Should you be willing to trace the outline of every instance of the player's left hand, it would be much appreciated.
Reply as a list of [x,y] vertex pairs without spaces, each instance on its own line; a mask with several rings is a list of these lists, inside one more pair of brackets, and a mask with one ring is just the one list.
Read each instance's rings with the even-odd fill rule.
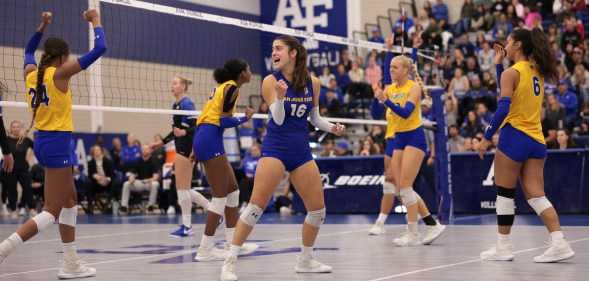
[[14,164],[14,159],[11,153],[4,155],[2,165],[2,170],[9,173],[12,172]]
[[177,137],[181,137],[186,135],[186,130],[177,128],[175,127],[173,131],[175,136]]
[[487,139],[483,138],[474,149],[477,151],[481,160],[484,159],[484,154],[487,150],[490,144],[490,143]]
[[346,127],[345,126],[340,124],[341,123],[336,123],[332,128],[332,133],[337,136],[339,136],[343,135],[346,129]]

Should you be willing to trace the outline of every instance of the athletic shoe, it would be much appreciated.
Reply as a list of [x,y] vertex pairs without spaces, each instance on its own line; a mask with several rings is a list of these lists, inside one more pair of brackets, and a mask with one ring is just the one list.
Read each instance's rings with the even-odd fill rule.
[[426,235],[422,242],[423,245],[428,245],[432,243],[445,231],[446,227],[446,226],[440,224],[438,220],[437,222],[436,220],[437,224],[432,226],[427,226]]
[[309,255],[308,257],[304,258],[300,256],[296,257],[297,264],[294,270],[298,273],[327,273],[332,271],[332,267],[328,266],[317,261],[311,256]]
[[64,254],[64,260],[61,261],[60,266],[60,270],[58,274],[58,278],[63,279],[68,279],[86,277],[94,276],[96,273],[96,269],[94,268],[87,267],[84,262],[79,259],[75,251],[69,251]]
[[238,280],[236,275],[235,273],[237,261],[235,257],[229,256],[224,260],[222,271],[220,279],[222,281],[233,281]]
[[176,238],[190,236],[194,234],[193,228],[191,227],[186,227],[186,226],[182,224],[179,229],[169,234],[169,236]]
[[377,221],[369,231],[369,235],[378,235],[385,234],[386,232],[386,230],[384,228],[384,224],[378,221]]
[[[245,243],[240,247],[240,250],[238,254],[239,256],[246,255],[250,254],[256,251],[259,247],[259,244]],[[226,242],[224,242],[224,249],[225,251],[229,251],[230,247],[230,243]]]
[[514,247],[510,244],[500,247],[496,244],[489,249],[490,250],[484,251],[480,254],[481,259],[491,261],[512,261],[515,257],[512,252],[512,250],[510,250]]
[[1,265],[6,257],[12,252],[14,248],[14,244],[9,240],[7,239],[0,243],[0,265]]
[[19,209],[18,216],[25,216],[26,212],[26,209],[23,207],[22,207]]
[[419,238],[419,233],[412,233],[409,229],[405,229],[407,230],[396,237],[393,241],[396,245],[401,246],[416,246],[421,245],[421,242]]
[[534,262],[539,263],[544,263],[555,262],[564,260],[569,259],[575,256],[575,252],[571,249],[570,245],[565,239],[560,239],[555,241],[550,240],[549,242],[550,246],[543,254],[534,258]]
[[220,249],[214,246],[214,245],[207,248],[200,247],[197,249],[197,253],[195,257],[195,260],[200,262],[213,261],[218,261],[223,260],[227,257],[227,253],[224,249]]
[[176,212],[175,213],[175,208],[172,206],[171,206],[167,209],[166,214],[171,215],[175,214]]

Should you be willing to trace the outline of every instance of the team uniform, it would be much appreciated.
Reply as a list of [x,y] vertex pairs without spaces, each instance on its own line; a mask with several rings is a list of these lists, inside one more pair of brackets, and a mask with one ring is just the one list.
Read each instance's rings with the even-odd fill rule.
[[387,124],[385,137],[386,141],[386,148],[385,155],[391,157],[393,156],[395,137],[395,133],[393,129],[393,120],[392,115],[393,113],[391,109],[387,107],[386,111],[386,115]]
[[[190,156],[192,149],[194,138],[194,133],[196,126],[196,115],[186,116],[188,115],[172,115],[172,128],[177,128],[186,130],[186,135],[178,137],[174,135],[173,131],[168,134],[163,140],[164,145],[165,144],[173,140],[174,140],[175,148],[177,153],[187,158]],[[195,107],[193,102],[191,101],[189,97],[185,97],[178,102],[179,103],[174,103],[172,107],[173,110],[178,110],[195,111]]]
[[42,99],[35,118],[36,123],[35,127],[38,131],[34,143],[34,153],[39,163],[43,166],[49,168],[60,168],[72,166],[71,159],[71,132],[73,131],[71,90],[68,85],[67,93],[62,92],[55,86],[53,78],[56,70],[56,67],[46,67],[45,74],[43,80],[43,93],[36,93],[37,77],[37,69],[26,76],[26,84],[28,91],[26,94],[26,99],[31,113],[36,98]]
[[[230,80],[216,87],[212,90],[201,114],[198,119],[197,124],[198,128],[195,133],[193,146],[196,157],[202,162],[224,154],[223,137],[224,128],[220,127],[220,120],[225,104],[225,100],[230,98],[225,96],[225,87],[237,87],[235,81]],[[231,116],[235,113],[238,96],[231,108]],[[227,93],[229,97],[232,91]]]
[[[387,119],[388,123],[387,130],[387,135],[390,131],[394,132],[394,150],[404,150],[406,146],[413,146],[426,152],[427,148],[427,145],[423,128],[420,116],[421,101],[418,101],[413,111],[409,117],[405,119],[395,113],[389,108],[387,108]],[[402,86],[398,88],[396,82],[387,88],[387,95],[393,103],[399,106],[404,107],[408,99],[410,90],[415,83],[414,81],[409,80]]]
[[269,110],[269,120],[267,124],[267,132],[261,148],[261,158],[268,157],[276,158],[282,162],[286,170],[290,172],[294,170],[313,159],[308,137],[309,132],[307,119],[313,106],[313,101],[314,95],[312,81],[310,78],[302,94],[295,93],[290,83],[279,70],[272,74],[276,79],[276,81],[282,80],[286,82],[288,86],[284,99],[285,117],[282,125],[276,124],[272,118],[271,112]]
[[508,114],[501,126],[501,130],[498,145],[499,150],[513,160],[520,163],[524,162],[528,158],[542,159],[546,157],[547,153],[547,149],[544,137],[542,131],[540,111],[544,97],[544,78],[538,72],[537,68],[533,62],[527,61],[521,61],[511,67],[519,72],[520,76],[520,81],[513,93],[510,109]]

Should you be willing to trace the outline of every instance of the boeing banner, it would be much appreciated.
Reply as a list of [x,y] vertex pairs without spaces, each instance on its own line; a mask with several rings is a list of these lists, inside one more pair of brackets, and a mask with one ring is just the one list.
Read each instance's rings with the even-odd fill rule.
[[[302,0],[261,0],[261,22],[267,24],[284,27],[299,29],[307,35],[318,33],[347,37],[347,10],[346,1],[324,0],[316,0],[312,1]],[[308,62],[309,70],[313,70],[317,71],[319,76],[322,67],[327,66],[331,67],[333,72],[340,59],[341,50],[346,45],[338,45],[308,39],[298,38],[306,48],[308,53]],[[262,44],[261,48],[263,61],[262,70],[262,75],[267,75],[273,72],[271,55],[272,49],[272,42],[279,35],[271,33],[262,32],[261,40]]]

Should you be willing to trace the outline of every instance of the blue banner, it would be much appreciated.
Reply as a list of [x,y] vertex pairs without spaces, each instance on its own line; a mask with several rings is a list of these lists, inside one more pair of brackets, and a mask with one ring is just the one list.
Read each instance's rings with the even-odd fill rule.
[[[311,1],[295,0],[261,0],[261,22],[267,24],[303,30],[307,34],[319,33],[347,37],[347,10],[346,1],[322,0]],[[347,46],[334,44],[299,38],[307,49],[308,53],[308,66],[310,70],[315,70],[319,76],[322,66],[327,66],[331,67],[333,73],[340,60],[340,53],[343,48],[347,48]],[[261,53],[263,58],[262,71],[262,75],[267,75],[273,72],[271,55],[272,49],[272,43],[277,34],[262,32],[262,39]]]

